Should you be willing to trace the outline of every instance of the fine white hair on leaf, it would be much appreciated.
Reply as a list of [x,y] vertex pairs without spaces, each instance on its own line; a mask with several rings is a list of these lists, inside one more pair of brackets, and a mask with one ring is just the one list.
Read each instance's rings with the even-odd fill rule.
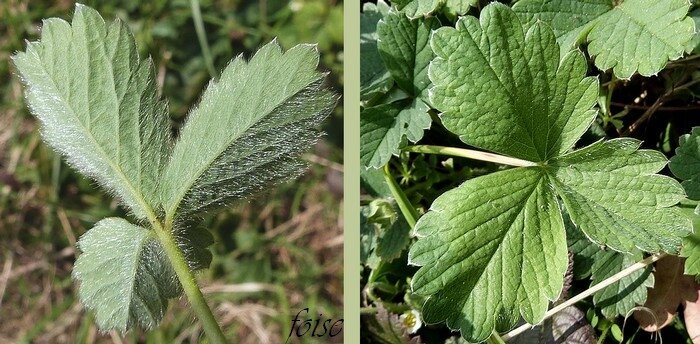
[[27,43],[26,51],[15,54],[13,59],[25,87],[25,95],[32,113],[40,122],[43,140],[66,159],[69,165],[91,178],[119,200],[135,219],[136,225],[122,218],[108,218],[99,222],[78,241],[81,252],[72,275],[79,283],[79,297],[86,307],[94,312],[101,331],[116,330],[124,332],[137,325],[146,328],[156,327],[167,308],[167,300],[179,296],[183,289],[153,228],[141,227],[147,224],[168,229],[192,270],[205,269],[211,264],[212,254],[207,248],[213,243],[213,235],[199,225],[202,214],[301,174],[306,167],[300,156],[322,137],[318,127],[334,108],[338,97],[323,86],[326,74],[318,72],[319,53],[315,45],[299,45],[283,52],[276,40],[264,46],[247,62],[242,56],[233,59],[218,81],[211,81],[198,106],[191,112],[175,146],[172,142],[167,103],[158,98],[152,59],[139,58],[133,35],[119,19],[107,24],[94,9],[78,4],[72,23],[53,17],[44,21],[40,41]]
[[281,182],[292,179],[301,174],[306,166],[299,157],[322,135],[317,128],[334,107],[338,97],[324,87],[325,74],[317,72],[318,52],[314,45],[299,45],[283,52],[275,41],[264,46],[247,62],[241,57],[235,58],[223,72],[219,81],[210,83],[197,108],[191,112],[173,149],[173,155],[164,172],[162,202],[168,218],[185,219],[225,205]]
[[29,43],[25,52],[18,53],[12,58],[26,86],[26,97],[33,114],[40,120],[42,136],[45,142],[66,158],[68,163],[82,173],[92,178],[116,196],[138,219],[145,219],[155,203],[162,167],[167,159],[171,143],[167,105],[158,99],[152,61],[139,58],[133,37],[125,24],[117,19],[108,25],[95,10],[85,6],[77,6],[72,24],[57,18],[45,19],[40,41]]

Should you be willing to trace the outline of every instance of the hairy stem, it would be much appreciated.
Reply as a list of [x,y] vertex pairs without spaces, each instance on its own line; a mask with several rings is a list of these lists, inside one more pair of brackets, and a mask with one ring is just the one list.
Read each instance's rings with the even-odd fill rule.
[[214,66],[211,52],[207,41],[199,3],[199,0],[190,0],[192,11],[193,22],[194,22],[196,32],[205,62],[207,68],[212,79],[216,79],[218,77]]
[[461,148],[427,145],[416,145],[403,148],[404,151],[419,153],[445,155],[468,158],[483,161],[519,167],[536,166],[536,163],[525,160],[514,158],[486,152]]
[[398,205],[410,228],[413,229],[416,223],[419,216],[418,212],[412,205],[408,199],[406,195],[401,189],[394,179],[390,172],[388,164],[384,166],[384,176],[392,194],[394,197]]
[[[632,265],[612,276],[591,287],[585,291],[558,305],[546,312],[542,320],[543,321],[549,318],[558,312],[582,300],[607,287],[636,271],[646,267],[667,255],[664,253],[658,253],[646,258],[643,260]],[[522,333],[534,327],[534,325],[525,324],[509,332],[502,337],[506,341],[513,338]]]
[[211,343],[218,344],[226,343],[225,337],[195,280],[195,279],[182,252],[175,241],[170,228],[163,228],[160,224],[156,222],[155,230],[156,234],[166,253],[189,301],[207,336]]

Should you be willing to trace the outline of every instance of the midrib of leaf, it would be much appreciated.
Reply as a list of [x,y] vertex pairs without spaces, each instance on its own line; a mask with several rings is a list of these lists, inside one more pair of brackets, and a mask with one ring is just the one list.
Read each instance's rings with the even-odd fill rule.
[[[488,66],[488,70],[499,83],[499,85],[504,89],[504,94],[508,97],[510,102],[516,110],[520,110],[520,103],[515,99],[517,99],[513,94],[511,88],[506,86],[492,66],[489,59],[479,45],[479,40],[474,38],[469,30],[464,31],[475,46],[483,60],[485,65]],[[530,146],[523,142],[519,142],[520,144],[534,149],[542,161],[547,157],[542,157],[539,150],[538,150],[534,141],[534,136],[535,135],[527,135],[530,140]],[[532,129],[530,126],[525,124],[520,116],[516,116],[520,125],[524,127],[531,134],[532,134]],[[525,64],[529,74],[532,75],[529,65]],[[516,76],[510,74],[514,81],[516,80]],[[511,63],[510,69],[513,70]]]
[[[116,165],[103,148],[96,140],[93,134],[85,124],[77,115],[71,104],[63,96],[60,100],[66,106],[85,132],[96,148],[105,158],[109,166],[113,169],[132,195],[134,199],[142,208],[142,209],[146,214],[150,223],[156,228],[155,224],[160,225],[156,215],[152,208],[145,200],[140,192],[137,192],[130,180],[126,176],[119,165]],[[63,94],[59,90],[53,76],[50,77],[52,87],[53,87],[56,94]],[[47,73],[47,75],[51,75],[42,62],[40,65],[43,71]],[[113,85],[114,76],[110,72],[110,76]],[[139,175],[141,174],[141,170],[139,167]],[[141,150],[141,146],[139,144],[139,151]],[[113,66],[110,61],[110,65],[113,69]],[[38,60],[41,61],[40,57]]]
[[[536,182],[533,182],[526,198],[525,196],[525,201],[519,204],[520,208],[506,220],[509,223],[508,230],[504,231],[504,235],[497,238],[493,241],[498,241],[497,249],[490,256],[485,266],[477,276],[475,276],[477,280],[472,290],[479,284],[489,268],[493,263],[495,257],[501,253],[504,246],[502,244],[508,235],[514,222],[522,213],[529,201],[536,192],[538,186],[541,182],[546,172],[541,172]],[[489,218],[482,222],[475,224],[474,228],[477,228],[489,222],[494,220],[494,218]],[[488,248],[488,244],[472,252],[472,256],[478,253],[482,249]],[[507,255],[500,254],[501,259],[510,259]],[[504,277],[501,275],[501,284],[504,285]],[[521,247],[521,256],[523,253],[524,247]],[[441,273],[441,276],[447,272],[447,269]],[[488,203],[481,206],[492,206]],[[521,169],[520,167],[515,169]],[[476,211],[477,208],[473,209]],[[506,213],[507,211],[502,212]]]
[[[188,187],[181,187],[179,192],[171,206],[166,213],[165,222],[165,228],[169,230],[173,228],[176,213],[181,203],[188,192],[197,180],[211,165],[215,161],[230,147],[232,143],[239,139],[243,135],[253,126],[262,121],[279,107],[305,89],[319,79],[318,78],[297,91],[284,98],[275,106],[271,108],[262,116],[239,131],[237,135],[233,136],[227,141],[225,145],[221,145],[221,148],[216,155],[212,155],[213,158],[207,161],[207,164],[201,164],[201,167],[187,179],[186,186]],[[285,92],[292,81],[288,81],[284,89]],[[299,70],[302,66],[296,65],[295,72]],[[257,102],[258,105],[264,100],[260,98]]]

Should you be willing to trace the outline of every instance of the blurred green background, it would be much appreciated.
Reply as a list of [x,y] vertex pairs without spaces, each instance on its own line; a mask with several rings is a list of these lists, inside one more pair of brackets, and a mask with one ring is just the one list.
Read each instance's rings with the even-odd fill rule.
[[[38,39],[42,18],[55,17],[71,20],[74,1],[0,1],[0,343],[195,343],[203,339],[202,331],[185,299],[173,300],[162,325],[153,332],[133,331],[124,336],[113,333],[100,333],[75,296],[76,288],[70,276],[75,256],[75,240],[104,216],[124,215],[124,210],[108,195],[70,168],[41,141],[36,122],[27,112],[20,84],[9,58],[16,51],[24,49],[24,40]],[[300,309],[309,307],[314,316],[342,318],[342,141],[342,104],[339,105],[325,126],[327,136],[305,157],[310,163],[310,170],[296,181],[259,194],[248,202],[241,202],[204,221],[217,240],[211,248],[214,258],[211,268],[199,274],[199,282],[227,335],[241,343],[278,343],[286,341],[291,320]],[[232,58],[242,53],[248,57],[259,47],[276,37],[285,50],[299,43],[318,43],[321,56],[321,69],[330,73],[329,84],[338,94],[342,94],[343,32],[342,2],[334,0],[201,0],[200,4],[207,41],[216,71],[221,71]],[[160,90],[169,103],[175,129],[197,101],[210,78],[202,48],[197,39],[190,1],[126,1],[84,1],[108,19],[118,17],[127,22],[134,32],[142,57],[151,55],[155,62]],[[331,340],[326,336],[316,342],[342,342],[341,334]],[[308,335],[302,342],[314,342]]]

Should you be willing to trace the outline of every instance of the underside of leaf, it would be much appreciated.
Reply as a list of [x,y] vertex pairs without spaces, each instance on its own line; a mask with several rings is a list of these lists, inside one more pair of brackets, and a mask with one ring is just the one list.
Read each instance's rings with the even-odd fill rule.
[[155,327],[161,320],[167,307],[168,299],[176,297],[181,294],[181,288],[177,278],[163,250],[152,231],[132,224],[122,218],[107,218],[99,222],[79,239],[78,246],[81,252],[74,266],[73,276],[79,283],[79,295],[82,302],[88,309],[93,310],[100,330],[107,331],[114,329],[124,332],[137,325],[147,329]]
[[337,97],[323,86],[325,74],[317,72],[318,53],[314,45],[299,45],[284,53],[275,41],[263,46],[248,62],[241,57],[236,58],[223,72],[219,80],[211,83],[206,90],[198,107],[190,114],[177,142],[163,178],[163,201],[167,217],[186,218],[224,205],[280,182],[292,179],[301,173],[306,165],[300,158],[301,154],[309,149],[321,135],[317,128],[334,107]]
[[71,24],[57,18],[44,20],[40,41],[28,43],[26,51],[17,53],[13,58],[27,89],[26,96],[33,114],[40,120],[43,139],[66,158],[69,164],[118,195],[121,201],[139,218],[146,219],[155,211],[149,204],[155,204],[162,167],[168,156],[170,147],[169,120],[166,104],[158,99],[151,59],[140,61],[133,37],[125,24],[118,19],[108,25],[94,9],[78,4]]

